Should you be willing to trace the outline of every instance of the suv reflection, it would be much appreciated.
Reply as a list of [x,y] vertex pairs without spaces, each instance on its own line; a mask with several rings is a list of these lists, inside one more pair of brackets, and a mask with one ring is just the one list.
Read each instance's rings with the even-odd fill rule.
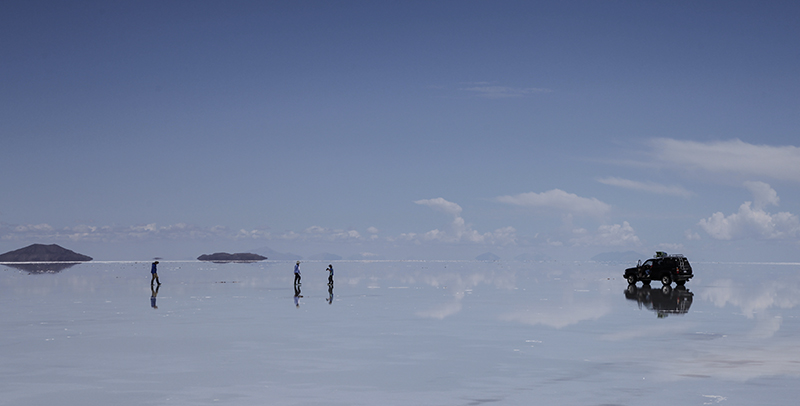
[[639,308],[644,307],[657,313],[658,318],[664,318],[671,314],[687,314],[693,299],[693,293],[683,286],[678,286],[673,289],[667,285],[657,289],[646,285],[640,288],[635,285],[629,285],[625,291],[625,299],[637,301]]

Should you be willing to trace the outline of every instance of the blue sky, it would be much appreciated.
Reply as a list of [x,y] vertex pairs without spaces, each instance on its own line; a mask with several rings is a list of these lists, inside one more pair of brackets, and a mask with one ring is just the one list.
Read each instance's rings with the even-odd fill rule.
[[0,165],[0,252],[35,243],[56,243],[99,259],[191,258],[213,251],[251,251],[261,247],[308,256],[327,251],[345,257],[470,259],[486,251],[510,259],[522,254],[582,260],[601,252],[634,250],[648,255],[657,248],[706,260],[795,261],[800,247],[800,47],[800,6],[793,2],[447,2],[23,2],[0,2]]

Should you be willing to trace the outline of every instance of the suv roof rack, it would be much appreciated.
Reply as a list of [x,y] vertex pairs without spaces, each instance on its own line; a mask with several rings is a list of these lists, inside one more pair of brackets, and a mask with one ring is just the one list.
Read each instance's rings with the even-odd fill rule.
[[684,258],[686,257],[682,254],[669,254],[666,252],[661,251],[657,251],[654,256],[654,258],[664,258],[668,257],[679,258]]

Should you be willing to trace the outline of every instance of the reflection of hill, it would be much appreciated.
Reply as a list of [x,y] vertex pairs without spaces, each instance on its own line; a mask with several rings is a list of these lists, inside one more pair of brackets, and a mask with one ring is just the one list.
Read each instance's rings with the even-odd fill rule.
[[49,263],[27,263],[13,264],[7,263],[3,265],[28,272],[30,274],[34,274],[57,273],[76,265],[76,263],[54,262]]
[[694,294],[683,286],[678,286],[673,289],[668,286],[660,288],[652,288],[648,285],[639,288],[634,285],[629,285],[625,292],[626,299],[637,301],[640,308],[643,306],[648,309],[656,312],[659,318],[666,317],[670,314],[683,314],[688,313]]

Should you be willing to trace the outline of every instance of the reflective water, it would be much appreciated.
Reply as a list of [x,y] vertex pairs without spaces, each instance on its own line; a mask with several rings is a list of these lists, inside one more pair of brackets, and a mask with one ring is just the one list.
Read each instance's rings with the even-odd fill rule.
[[662,289],[661,283],[630,288],[622,278],[623,266],[588,263],[462,262],[334,262],[334,283],[328,284],[327,262],[303,262],[301,287],[293,288],[293,263],[223,264],[161,261],[159,289],[150,289],[149,263],[87,263],[57,270],[0,267],[0,404],[19,405],[57,404],[172,405],[196,404],[375,405],[478,405],[487,403],[509,405],[714,405],[794,405],[800,390],[800,310],[800,264],[693,264],[696,277],[683,288]]

